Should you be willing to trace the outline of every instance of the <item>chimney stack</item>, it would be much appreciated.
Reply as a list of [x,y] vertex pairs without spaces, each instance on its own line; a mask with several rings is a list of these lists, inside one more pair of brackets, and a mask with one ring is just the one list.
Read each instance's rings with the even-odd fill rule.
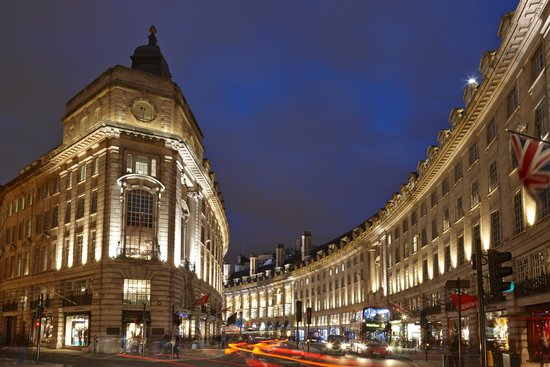
[[275,263],[275,267],[282,267],[284,263],[284,261],[285,249],[283,244],[277,244],[276,250]]
[[309,256],[311,251],[311,232],[309,231],[305,231],[302,233],[301,240],[301,259],[302,261],[306,260]]
[[250,276],[256,274],[257,270],[257,258],[258,258],[253,252],[250,257]]

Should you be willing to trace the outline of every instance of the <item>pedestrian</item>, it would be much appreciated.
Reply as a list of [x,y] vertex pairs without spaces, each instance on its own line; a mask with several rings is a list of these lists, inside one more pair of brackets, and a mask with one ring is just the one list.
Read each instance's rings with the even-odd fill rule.
[[180,359],[179,358],[180,345],[181,339],[179,335],[176,335],[175,340],[174,351],[176,355],[176,358]]

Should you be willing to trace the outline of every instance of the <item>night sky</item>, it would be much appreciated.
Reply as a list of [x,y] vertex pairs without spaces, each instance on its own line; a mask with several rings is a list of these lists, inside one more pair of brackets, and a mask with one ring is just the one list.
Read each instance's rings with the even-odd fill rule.
[[304,229],[313,232],[313,245],[320,245],[347,232],[377,212],[424,159],[429,145],[437,145],[438,130],[449,128],[448,118],[451,108],[463,106],[462,95],[468,77],[477,75],[482,52],[499,47],[497,32],[501,16],[517,7],[516,0],[422,0],[358,1],[350,0],[208,1],[81,1],[5,0],[0,3],[0,154],[2,158],[0,185],[11,181],[20,169],[61,143],[65,102],[108,68],[118,64],[129,66],[134,48],[147,42],[149,25],[156,24],[158,41],[176,83],[181,87],[205,136],[206,157],[210,159],[222,191],[230,227],[230,248],[225,261],[234,262],[237,254],[272,252],[278,242],[290,248]]

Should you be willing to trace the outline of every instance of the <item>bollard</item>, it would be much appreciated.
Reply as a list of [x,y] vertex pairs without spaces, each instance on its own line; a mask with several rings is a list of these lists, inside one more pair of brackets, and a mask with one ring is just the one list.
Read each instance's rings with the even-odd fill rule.
[[95,355],[97,351],[97,347],[99,340],[99,339],[97,335],[94,335],[94,341],[93,352]]
[[490,367],[494,367],[494,363],[492,351],[488,350],[487,353],[487,366]]

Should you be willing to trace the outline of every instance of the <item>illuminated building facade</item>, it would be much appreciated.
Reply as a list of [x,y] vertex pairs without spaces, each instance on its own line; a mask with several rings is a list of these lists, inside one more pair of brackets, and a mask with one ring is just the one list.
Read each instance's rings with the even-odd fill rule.
[[[160,51],[152,28],[148,44],[135,48],[131,67],[118,66],[108,69],[69,101],[63,119],[63,143],[21,170],[17,176],[0,189],[1,239],[0,270],[2,307],[0,321],[2,343],[38,342],[53,348],[88,347],[96,336],[98,340],[97,351],[119,352],[121,347],[138,348],[145,334],[149,343],[166,335],[202,338],[218,334],[223,285],[223,257],[228,248],[229,232],[221,195],[209,161],[203,158],[202,133],[179,87],[172,81],[168,66]],[[38,319],[38,305],[41,294],[43,299],[42,319]],[[208,294],[208,304],[198,306],[196,300]]]
[[[479,240],[484,250],[510,251],[512,255],[514,291],[489,297],[488,280],[485,285],[488,339],[494,348],[520,354],[523,361],[537,359],[543,344],[550,339],[550,277],[550,189],[542,190],[540,201],[535,201],[521,185],[509,150],[510,134],[507,129],[547,139],[550,132],[548,95],[550,82],[546,67],[550,60],[549,52],[550,6],[547,1],[522,0],[514,12],[503,16],[498,31],[501,41],[498,50],[484,52],[480,62],[481,82],[471,81],[464,90],[464,107],[452,109],[449,118],[450,128],[438,132],[438,146],[429,146],[426,159],[418,163],[417,169],[376,215],[337,240],[312,251],[303,258],[296,259],[288,269],[280,268],[278,275],[257,271],[245,276],[228,278],[225,292],[225,301],[230,313],[241,312],[248,325],[259,325],[272,317],[268,312],[281,306],[274,292],[290,295],[290,299],[281,298],[291,313],[284,316],[293,322],[295,299],[313,306],[312,328],[325,334],[364,332],[355,326],[363,306],[389,306],[401,311],[403,316],[391,322],[392,343],[416,346],[428,344],[442,347],[457,333],[458,318],[450,297],[452,291],[445,288],[446,281],[460,279],[470,280],[472,286],[464,291],[477,296],[475,273],[470,264],[475,241]],[[463,311],[462,336],[475,348],[478,342],[477,309]]]

